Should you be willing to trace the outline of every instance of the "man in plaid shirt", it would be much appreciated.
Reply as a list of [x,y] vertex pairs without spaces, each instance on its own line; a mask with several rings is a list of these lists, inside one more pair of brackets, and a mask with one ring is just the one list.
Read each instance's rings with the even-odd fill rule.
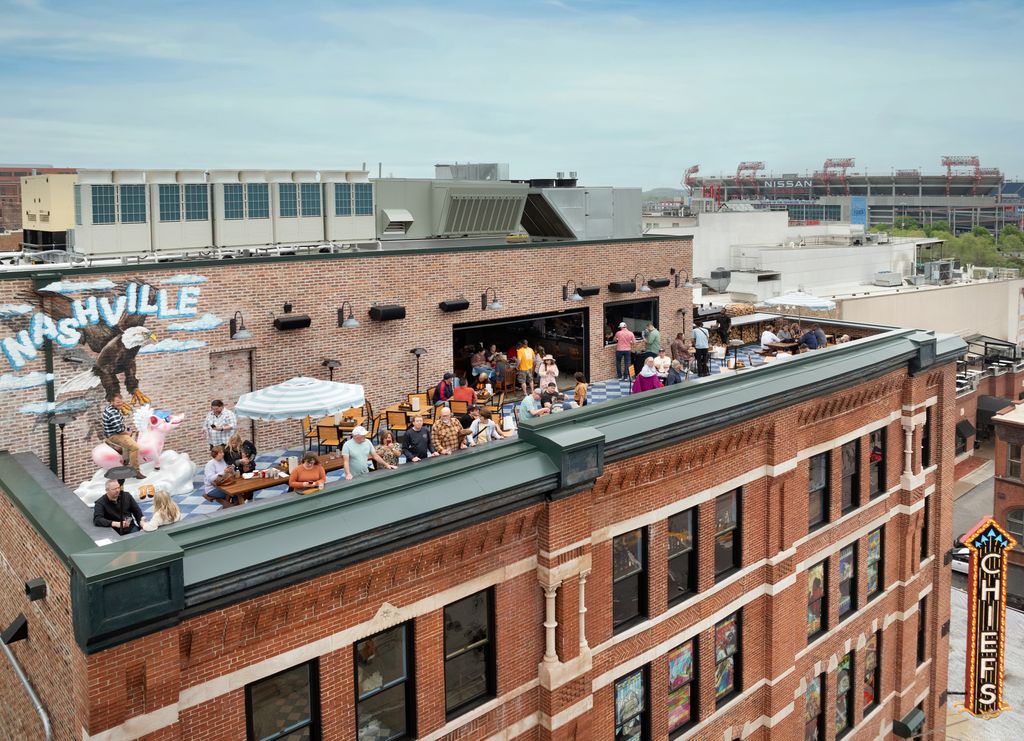
[[209,444],[211,448],[218,445],[226,445],[231,437],[235,433],[237,425],[235,414],[231,411],[225,408],[222,400],[216,399],[211,402],[211,411],[205,418],[205,427]]
[[461,423],[454,419],[449,408],[442,407],[432,428],[431,435],[432,443],[436,452],[441,455],[448,455],[466,447],[465,441],[461,435],[462,429]]
[[105,440],[120,448],[129,454],[129,464],[134,468],[138,469],[138,444],[132,436],[126,424],[124,415],[121,409],[123,402],[120,393],[113,393],[108,398],[108,403],[102,414],[101,423]]

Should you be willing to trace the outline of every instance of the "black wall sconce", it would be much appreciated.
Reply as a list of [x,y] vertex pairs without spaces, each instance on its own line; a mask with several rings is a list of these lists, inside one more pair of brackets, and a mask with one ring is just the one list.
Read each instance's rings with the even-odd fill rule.
[[464,297],[460,295],[458,298],[441,301],[438,306],[444,312],[453,312],[465,310],[469,308],[469,301]]
[[[481,297],[481,306],[482,310],[499,310],[503,309],[503,306],[496,296],[496,289],[489,287],[486,288]],[[492,297],[492,301],[488,304],[488,297],[489,293]]]
[[14,620],[0,635],[0,640],[6,645],[28,638],[28,628],[27,621],[24,614],[19,614]]
[[682,287],[688,289],[692,289],[696,287],[692,282],[688,271],[684,270],[677,270],[673,268],[670,270],[670,274],[674,275],[674,288],[680,288],[680,275],[685,273],[685,283],[682,284]]
[[369,310],[369,315],[372,320],[377,321],[387,321],[400,319],[404,319],[406,315],[406,307],[401,305],[381,304],[374,303]]
[[329,380],[333,381],[333,375],[335,369],[341,367],[341,361],[334,359],[324,359],[322,362],[322,366],[328,368],[329,372]]
[[[583,296],[579,292],[578,287],[575,281],[569,280],[562,288],[562,293],[563,301],[567,301],[580,302],[584,300]],[[571,295],[569,292],[569,287],[571,283],[573,289]]]
[[276,329],[283,331],[307,328],[311,325],[311,318],[305,314],[296,314],[292,313],[292,303],[285,303],[283,306],[283,315],[275,318],[273,323]]
[[632,281],[616,281],[608,283],[608,288],[611,293],[631,293],[636,291],[636,284]]
[[601,290],[600,286],[592,285],[582,285],[577,288],[579,294],[584,297],[599,295]]
[[[360,322],[354,318],[352,304],[347,300],[342,302],[341,306],[338,310],[338,326],[347,329],[357,328],[360,326]],[[345,309],[347,307],[348,311],[346,316]]]
[[633,282],[636,287],[637,291],[646,293],[651,291],[651,288],[647,284],[646,276],[642,274],[637,273],[633,278]]
[[253,337],[252,333],[245,327],[243,315],[240,311],[236,311],[233,318],[229,320],[229,335],[231,340],[237,340],[242,341],[247,340],[251,340]]
[[672,281],[668,278],[652,278],[646,284],[651,288],[663,288],[669,286]]

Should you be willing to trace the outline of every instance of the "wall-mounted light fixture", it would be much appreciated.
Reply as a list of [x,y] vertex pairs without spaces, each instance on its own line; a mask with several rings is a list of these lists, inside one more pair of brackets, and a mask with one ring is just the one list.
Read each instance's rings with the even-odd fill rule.
[[[341,306],[338,310],[338,327],[351,329],[360,327],[360,322],[354,318],[351,302],[346,300],[342,302]],[[348,308],[347,316],[345,311],[346,305]]]
[[0,640],[6,645],[28,638],[28,628],[27,621],[24,614],[19,614],[5,630],[0,633]]
[[47,594],[47,586],[45,581],[42,577],[29,580],[24,585],[26,595],[30,601],[37,601],[45,598]]
[[333,381],[333,374],[335,369],[341,367],[341,361],[334,359],[324,359],[322,362],[322,366],[328,368],[329,372],[329,380]]
[[237,340],[242,341],[247,340],[251,340],[253,337],[252,333],[245,327],[243,315],[240,311],[236,311],[233,318],[229,320],[229,335],[231,340]]
[[420,361],[421,357],[427,354],[427,349],[420,347],[415,347],[408,351],[416,357],[416,393],[419,393],[420,383]]
[[689,272],[685,270],[678,270],[673,268],[669,272],[674,275],[674,288],[680,288],[680,275],[685,273],[685,283],[682,284],[682,287],[688,289],[692,289],[696,287],[690,278]]
[[[481,306],[482,310],[499,310],[503,309],[503,306],[496,296],[496,289],[489,287],[486,288],[481,297]],[[488,304],[488,297],[489,293],[492,297],[492,300]]]
[[647,284],[646,276],[638,273],[633,277],[633,282],[636,287],[636,290],[640,292],[650,292],[651,288]]
[[[563,286],[562,291],[563,301],[568,301],[579,302],[584,300],[582,295],[580,295],[578,287],[575,281],[570,280]],[[572,294],[569,293],[569,289],[570,283],[572,286]]]

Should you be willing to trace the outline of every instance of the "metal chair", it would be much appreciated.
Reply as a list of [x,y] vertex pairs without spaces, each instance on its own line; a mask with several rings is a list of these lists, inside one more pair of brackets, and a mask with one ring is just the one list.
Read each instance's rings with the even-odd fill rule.
[[316,429],[318,440],[317,445],[319,454],[324,447],[329,449],[334,448],[336,449],[341,447],[341,440],[338,428],[333,425],[324,425],[318,424]]
[[427,392],[421,393],[408,393],[408,400],[411,405],[414,398],[419,398],[419,406],[420,410],[424,410],[428,409],[431,403]]
[[394,411],[388,410],[386,413],[387,428],[393,432],[398,432],[407,430],[409,426],[408,419],[404,411]]
[[464,414],[468,413],[469,402],[457,400],[452,399],[447,403],[453,414]]

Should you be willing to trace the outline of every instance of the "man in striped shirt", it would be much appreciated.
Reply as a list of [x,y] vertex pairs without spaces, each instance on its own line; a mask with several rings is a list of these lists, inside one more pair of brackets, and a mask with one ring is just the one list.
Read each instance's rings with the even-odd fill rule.
[[205,425],[208,441],[211,448],[218,445],[226,445],[236,430],[237,425],[236,418],[233,412],[225,408],[223,401],[215,398],[211,403],[211,410],[205,418]]
[[134,468],[138,469],[138,453],[139,447],[136,441],[132,436],[126,424],[124,415],[121,410],[123,403],[120,393],[113,393],[108,398],[108,403],[103,412],[101,422],[105,441],[121,448],[122,454],[127,451],[129,455],[129,464]]

